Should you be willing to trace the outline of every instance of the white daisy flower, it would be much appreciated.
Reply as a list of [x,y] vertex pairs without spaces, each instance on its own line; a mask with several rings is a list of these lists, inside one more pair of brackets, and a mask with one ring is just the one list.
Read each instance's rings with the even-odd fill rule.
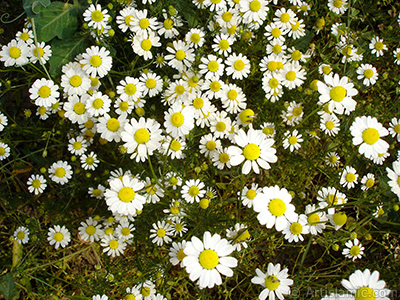
[[321,130],[323,130],[324,133],[330,135],[328,136],[333,136],[337,135],[340,130],[340,120],[333,114],[325,114],[321,116],[320,122],[320,126]]
[[379,153],[385,153],[389,148],[389,144],[380,137],[386,136],[390,133],[388,131],[375,117],[365,116],[360,117],[356,117],[350,128],[350,132],[353,137],[352,141],[354,145],[359,145],[359,153],[364,155],[367,158],[372,158],[377,157]]
[[64,89],[64,92],[70,96],[74,95],[78,95],[80,96],[86,93],[90,89],[91,85],[91,81],[88,75],[80,68],[69,68],[61,77],[61,85]]
[[328,3],[327,3],[329,10],[339,15],[342,14],[344,14],[347,10],[347,0],[328,0]]
[[177,28],[182,26],[184,24],[183,23],[180,16],[176,13],[175,15],[168,15],[167,13],[163,13],[164,22],[163,20],[162,25],[160,23],[160,27],[158,30],[158,34],[162,36],[163,34],[166,39],[171,38],[173,38],[179,35],[179,32]]
[[149,203],[154,203],[152,204],[159,202],[164,195],[163,189],[159,186],[157,182],[152,182],[152,180],[148,177],[147,176],[145,180],[146,186],[145,184],[146,198],[146,202]]
[[284,37],[288,32],[289,31],[285,29],[281,30],[279,26],[278,27],[275,23],[271,23],[265,27],[266,32],[264,34],[267,38],[268,41],[278,41],[282,43],[286,42],[285,41],[285,37]]
[[290,148],[288,149],[292,152],[299,149],[301,146],[301,144],[300,143],[304,141],[302,137],[302,134],[298,133],[297,129],[296,128],[293,132],[287,131],[286,131],[285,135],[286,137],[284,141],[283,140],[283,145],[284,149]]
[[98,119],[99,123],[98,122],[97,129],[100,134],[101,134],[101,138],[105,139],[110,142],[114,141],[119,143],[121,139],[121,135],[124,129],[125,123],[127,122],[126,117],[127,116],[123,114],[118,117],[118,119],[116,118],[110,117],[107,113],[106,115]]
[[101,245],[103,248],[103,253],[107,253],[107,255],[112,257],[119,256],[124,253],[125,250],[127,245],[122,239],[114,235],[110,234],[105,234],[101,239]]
[[199,143],[200,153],[205,155],[207,157],[212,157],[213,153],[217,150],[217,148],[221,147],[221,141],[215,137],[212,133],[208,133],[210,134],[203,135],[200,139],[200,145]]
[[226,72],[228,76],[232,76],[233,79],[238,79],[242,80],[243,78],[247,78],[250,72],[250,62],[248,58],[240,53],[238,55],[234,53],[227,57],[226,62],[225,60],[226,66]]
[[139,79],[127,76],[125,79],[121,80],[119,84],[116,89],[117,89],[117,93],[123,101],[132,101],[136,104],[137,103],[139,98],[143,97],[143,93],[145,89],[142,82],[139,81]]
[[127,114],[125,115],[130,115],[132,112],[133,111],[134,105],[133,101],[127,100],[122,100],[121,98],[117,98],[114,104],[115,111],[118,115]]
[[83,65],[82,70],[92,77],[97,77],[101,78],[107,75],[110,70],[112,66],[112,58],[109,51],[104,47],[99,48],[98,46],[92,46],[86,49],[86,52],[82,54],[82,59],[78,62]]
[[399,65],[400,65],[400,48],[396,48],[393,52],[394,58],[395,56],[395,60],[394,62]]
[[201,181],[198,179],[189,179],[183,186],[181,192],[183,199],[187,201],[188,203],[192,203],[195,201],[199,203],[201,198],[204,197],[206,191],[204,190],[205,184]]
[[63,249],[67,246],[71,239],[70,238],[70,233],[68,229],[64,226],[60,227],[59,225],[55,225],[52,229],[52,227],[49,228],[48,236],[47,240],[49,241],[50,245],[54,245],[56,250],[57,249],[61,246]]
[[119,11],[119,15],[116,18],[116,22],[118,25],[118,27],[124,34],[128,29],[133,32],[133,24],[135,8],[131,6],[128,6]]
[[330,152],[326,154],[325,161],[328,166],[335,167],[339,165],[340,161],[340,156],[335,152]]
[[81,163],[84,170],[95,170],[97,167],[99,162],[100,162],[98,158],[97,160],[97,153],[96,155],[93,151],[89,154],[82,154],[80,158]]
[[229,277],[233,276],[232,268],[237,266],[237,259],[229,256],[234,250],[234,248],[226,239],[222,239],[217,233],[211,236],[210,232],[206,231],[203,236],[203,241],[194,236],[187,243],[184,252],[187,256],[183,258],[183,264],[189,274],[190,280],[194,281],[198,280],[198,284],[200,288],[212,288],[216,285],[221,285],[222,283],[221,274]]
[[183,151],[186,147],[186,143],[184,139],[182,138],[175,138],[168,136],[162,141],[161,148],[162,146],[162,153],[171,157],[171,159],[181,159],[185,158],[185,154]]
[[44,106],[49,107],[53,104],[57,102],[60,94],[59,95],[58,89],[59,87],[51,80],[47,80],[44,78],[40,79],[37,79],[29,90],[30,94],[30,98],[35,101],[35,105],[40,106]]
[[228,148],[228,152],[231,157],[231,165],[236,166],[245,161],[242,168],[242,174],[248,174],[252,169],[257,175],[260,171],[259,166],[263,169],[270,169],[270,163],[275,163],[277,160],[276,149],[271,147],[274,143],[274,139],[265,138],[265,135],[261,131],[255,130],[251,127],[246,134],[243,129],[240,129],[234,139],[237,146],[231,146]]
[[133,287],[131,288],[127,287],[126,290],[127,296],[126,294],[125,299],[130,300],[142,300],[142,296],[139,289],[137,287]]
[[[271,72],[266,72],[263,74],[262,81],[262,87],[265,93],[267,98],[269,98],[271,94],[278,93],[281,89],[282,91],[282,77],[280,74]],[[275,102],[275,98],[274,100],[271,100],[271,102]]]
[[100,239],[104,234],[103,230],[102,229],[102,225],[97,222],[99,221],[92,219],[94,218],[90,217],[88,219],[83,222],[80,223],[81,226],[78,229],[79,235],[82,240],[86,241],[90,241],[91,243],[99,241]]
[[132,215],[136,214],[136,211],[140,211],[143,209],[143,205],[146,201],[146,198],[138,192],[144,188],[144,183],[135,178],[125,175],[121,178],[123,179],[115,178],[109,182],[110,188],[106,190],[105,195],[105,199],[110,211],[111,210],[114,213],[128,214]]
[[250,234],[246,225],[238,223],[236,223],[233,228],[227,229],[226,230],[226,235],[229,240],[231,240],[231,244],[233,245],[235,251],[240,251],[242,246],[245,248],[249,247],[248,246],[246,242],[247,241],[249,240],[250,236]]
[[164,125],[166,132],[170,134],[175,138],[181,137],[182,138],[190,132],[194,127],[194,114],[192,106],[187,106],[183,107],[180,103],[174,103],[165,113],[164,119],[165,119]]
[[37,174],[32,174],[29,178],[27,182],[29,192],[34,194],[37,195],[43,193],[43,192],[46,188],[47,187],[46,180],[44,177],[44,176]]
[[275,11],[273,21],[277,26],[283,30],[289,30],[291,29],[291,25],[295,25],[296,17],[295,13],[290,9],[287,9],[283,7]]
[[258,212],[257,218],[261,225],[266,225],[267,228],[271,228],[275,226],[276,231],[282,231],[287,225],[289,221],[293,222],[297,219],[297,215],[295,212],[295,208],[291,201],[292,197],[288,191],[284,188],[280,188],[276,185],[271,187],[264,187],[261,193],[257,194],[253,201],[253,208],[255,212]]
[[400,198],[400,161],[394,161],[392,165],[393,170],[387,167],[386,169],[387,173],[388,178],[389,176],[390,181],[388,181],[388,185],[391,187],[391,191],[398,196],[399,200]]
[[159,245],[157,246],[162,246],[171,242],[172,241],[171,236],[173,235],[172,230],[171,224],[170,224],[165,221],[157,221],[157,223],[153,223],[152,226],[153,227],[150,231],[150,235],[149,238],[153,240],[152,241],[153,243]]
[[88,190],[88,194],[92,197],[98,199],[102,199],[104,197],[105,187],[103,185],[99,184],[98,185],[96,188],[92,187],[89,187]]
[[23,28],[22,31],[19,31],[17,32],[15,37],[17,41],[19,40],[23,41],[28,45],[32,44],[34,40],[34,36],[33,31],[27,28]]
[[284,238],[290,242],[290,243],[293,242],[304,241],[304,236],[303,238],[302,234],[308,234],[309,232],[309,225],[307,225],[307,216],[303,214],[299,215],[291,221],[289,221],[286,227],[282,229],[282,234],[284,234]]
[[261,124],[261,129],[263,133],[264,133],[267,138],[274,138],[275,134],[275,124],[270,122],[264,122],[262,126]]
[[354,111],[357,103],[352,97],[358,94],[358,91],[354,88],[354,84],[349,81],[348,77],[344,76],[345,77],[340,78],[338,74],[334,74],[330,73],[329,75],[325,75],[324,78],[325,83],[321,81],[317,81],[318,91],[321,95],[319,97],[319,104],[322,105],[329,103],[329,110],[334,112],[338,114],[350,114],[350,112]]
[[143,96],[144,98],[147,94],[149,97],[153,97],[161,93],[163,86],[163,81],[161,77],[155,73],[151,72],[146,72],[148,73],[142,73],[139,79],[143,84]]
[[363,250],[365,249],[356,237],[353,241],[351,240],[347,241],[345,244],[346,248],[343,249],[342,254],[343,255],[347,258],[351,259],[354,261],[357,259],[361,259],[363,254],[364,254]]
[[350,166],[346,166],[346,167],[343,171],[340,178],[340,183],[343,187],[347,187],[349,189],[354,188],[355,186],[358,182],[358,174],[356,173],[356,169]]
[[284,299],[284,295],[289,295],[291,291],[289,286],[293,284],[293,280],[288,278],[288,268],[281,269],[281,265],[279,263],[275,265],[269,262],[266,274],[264,274],[261,270],[257,268],[256,271],[257,276],[253,277],[251,280],[252,283],[261,285],[265,289],[260,293],[259,298],[260,300],[264,300],[267,298],[273,300],[277,297],[280,299]]
[[111,104],[111,100],[108,95],[104,94],[100,92],[94,92],[88,99],[86,103],[86,110],[90,117],[95,117],[102,116],[109,112]]
[[242,195],[241,196],[241,200],[243,205],[249,207],[247,208],[252,208],[253,206],[253,201],[256,196],[260,193],[262,192],[262,188],[257,186],[259,185],[253,182],[250,188],[246,186],[245,187],[244,186],[242,191],[238,191],[238,196]]
[[177,243],[175,242],[172,243],[172,247],[170,249],[169,255],[170,257],[169,262],[170,260],[171,264],[175,266],[179,264],[182,269],[184,267],[183,263],[183,259],[187,256],[184,252],[184,248],[186,247],[186,243],[188,243],[184,240],[182,241]]
[[132,32],[133,32],[137,35],[145,35],[151,33],[155,33],[158,27],[158,22],[156,18],[155,17],[149,18],[147,17],[148,13],[148,12],[147,8],[143,10],[135,10],[134,12],[134,16],[132,24]]
[[84,19],[85,20],[83,21],[88,22],[88,26],[94,29],[101,30],[106,26],[110,16],[108,13],[107,9],[102,10],[102,9],[100,4],[95,4],[97,5],[91,4],[88,9],[87,8],[83,14]]
[[321,211],[319,207],[317,208],[315,204],[307,204],[305,208],[305,213],[307,216],[307,223],[309,227],[309,230],[312,235],[316,235],[322,232],[326,227],[325,223],[329,220],[326,216],[326,212],[325,211]]
[[170,219],[172,227],[172,232],[174,236],[177,236],[182,237],[188,230],[188,228],[186,226],[186,224],[183,218],[179,216],[175,216]]
[[213,43],[212,48],[215,52],[219,54],[219,55],[228,56],[232,50],[231,45],[233,44],[234,40],[234,39],[227,34],[221,33],[220,34],[215,36],[213,40]]
[[72,172],[72,167],[65,161],[59,160],[51,165],[48,170],[48,173],[51,180],[62,185],[63,185],[69,181],[72,177],[73,171]]
[[71,154],[80,156],[81,155],[87,150],[88,145],[86,141],[83,136],[79,136],[75,138],[71,138],[70,141],[69,139],[68,150]]
[[22,226],[20,226],[15,230],[13,235],[15,240],[20,244],[22,245],[27,243],[29,241],[29,237],[30,231],[29,233],[29,228]]
[[[287,34],[288,36],[293,38],[295,40],[300,38],[306,35],[305,26],[304,22],[301,18],[300,20],[296,19],[295,18],[294,23],[293,25],[292,23],[289,31]],[[293,57],[292,58],[293,60]]]
[[339,205],[345,204],[347,202],[347,198],[345,194],[342,193],[335,188],[333,187],[329,187],[327,188],[323,187],[322,189],[318,191],[318,193],[317,200],[321,202],[319,202],[319,206],[322,208],[328,207],[328,214],[334,214],[335,210],[334,206]]
[[385,288],[386,283],[382,280],[379,280],[379,272],[375,271],[371,273],[369,269],[366,269],[362,272],[361,270],[357,270],[349,276],[349,280],[343,279],[341,283],[344,288],[345,288],[352,294],[357,298],[371,299],[382,300],[389,300],[389,295],[391,291]]
[[140,34],[136,34],[131,41],[132,41],[132,48],[134,52],[138,55],[143,57],[146,60],[152,59],[153,55],[151,51],[152,48],[161,46],[160,39],[160,37],[156,35],[153,31],[149,31],[151,32]]
[[7,158],[10,154],[10,147],[6,144],[2,142],[0,142],[0,161],[1,161]]
[[3,129],[8,125],[8,120],[7,116],[0,112],[0,132],[4,130]]
[[187,44],[180,40],[177,41],[173,41],[172,46],[174,47],[166,47],[167,51],[172,54],[165,55],[165,59],[170,62],[169,63],[170,66],[181,72],[185,71],[186,68],[190,68],[195,59],[194,50]]
[[121,219],[118,225],[115,229],[114,234],[128,244],[128,245],[133,243],[132,238],[134,237],[133,233],[135,230],[134,224],[129,222],[129,220]]
[[383,51],[384,51],[388,50],[387,46],[383,43],[383,39],[381,39],[378,37],[374,37],[371,41],[369,45],[369,49],[371,49],[371,54],[375,54],[377,58],[378,57],[383,56]]
[[52,54],[52,51],[50,45],[46,45],[44,41],[40,43],[34,44],[30,44],[29,48],[30,54],[30,61],[31,63],[35,63],[40,60],[38,59],[40,58],[41,63],[45,64],[50,58]]
[[201,62],[199,66],[199,73],[205,76],[205,79],[210,79],[214,77],[220,77],[223,75],[225,66],[224,66],[222,58],[218,58],[214,55],[209,54],[207,57],[203,57],[201,58]]
[[[389,124],[390,127],[388,129],[390,134],[393,138],[397,138],[397,141],[400,142],[400,119],[394,118],[393,118]],[[0,126],[0,132],[1,130],[1,124]],[[1,114],[0,116],[0,121],[1,119]]]
[[185,40],[189,46],[194,48],[195,49],[202,47],[205,41],[204,37],[205,35],[204,31],[200,30],[202,29],[195,28],[191,28],[189,32],[185,35]]
[[364,175],[361,180],[361,184],[362,184],[361,188],[363,191],[367,190],[375,185],[375,175],[371,173],[367,173],[369,174]]
[[267,15],[268,10],[269,12],[268,2],[270,1],[262,0],[241,0],[239,3],[239,11],[244,15],[242,16],[244,24],[249,24],[254,22],[258,22],[262,23],[266,19]]
[[281,74],[281,78],[282,85],[286,87],[290,90],[295,88],[301,86],[306,78],[306,76],[305,78],[306,72],[302,67],[297,61],[293,61],[295,62],[287,63],[285,64],[283,69],[280,74]]
[[0,61],[3,61],[5,67],[10,67],[16,65],[16,66],[20,66],[28,63],[29,61],[28,57],[29,55],[29,49],[27,45],[24,41],[18,40],[11,40],[7,45],[3,45],[0,52]]
[[363,80],[363,84],[366,86],[374,85],[376,82],[378,78],[378,74],[376,68],[374,67],[370,64],[360,64],[362,65],[358,68],[357,69],[357,75],[358,73],[357,79],[359,80]]

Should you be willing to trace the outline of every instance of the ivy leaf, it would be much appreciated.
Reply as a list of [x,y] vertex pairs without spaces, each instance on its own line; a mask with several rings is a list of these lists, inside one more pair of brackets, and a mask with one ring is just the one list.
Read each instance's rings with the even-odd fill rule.
[[5,300],[10,300],[14,298],[18,297],[19,294],[15,287],[17,287],[15,285],[13,276],[9,273],[7,273],[2,279],[0,283],[0,290]]
[[46,7],[50,5],[52,1],[48,0],[23,0],[23,7],[29,18],[34,18],[40,11],[42,7]]
[[59,76],[62,66],[73,60],[77,54],[84,52],[88,46],[88,41],[87,36],[78,36],[80,37],[75,37],[63,40],[54,39],[51,45],[52,55],[49,61],[50,65],[50,72],[52,76]]
[[57,36],[58,38],[63,39],[68,38],[74,34],[78,25],[77,15],[77,11],[74,5],[68,3],[64,3],[58,1],[50,3],[52,4],[42,9],[38,15],[35,19],[37,26],[37,33],[39,41],[47,42]]

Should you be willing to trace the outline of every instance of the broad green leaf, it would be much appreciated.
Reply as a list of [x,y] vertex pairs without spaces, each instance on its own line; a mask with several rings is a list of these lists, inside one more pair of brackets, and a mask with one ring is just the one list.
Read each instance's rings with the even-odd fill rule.
[[41,9],[41,11],[35,19],[36,23],[38,39],[41,41],[48,42],[56,36],[61,39],[65,39],[71,37],[75,32],[78,25],[77,12],[74,5],[68,3],[64,3],[57,1],[51,3],[51,5]]
[[29,18],[31,18],[36,17],[42,7],[46,7],[50,5],[52,1],[48,0],[23,0],[23,7]]
[[15,287],[17,287],[15,285],[13,276],[9,273],[7,273],[2,279],[0,282],[0,290],[5,300],[10,300],[14,298],[18,297],[19,294]]
[[75,37],[63,40],[54,39],[51,45],[52,55],[49,61],[50,65],[50,72],[51,76],[59,76],[62,66],[73,60],[77,54],[85,51],[88,45],[88,41],[87,36],[78,36],[80,37]]

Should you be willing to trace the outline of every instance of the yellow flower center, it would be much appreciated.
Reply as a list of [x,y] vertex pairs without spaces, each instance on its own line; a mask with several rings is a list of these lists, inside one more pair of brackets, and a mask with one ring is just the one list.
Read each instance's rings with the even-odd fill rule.
[[121,101],[119,105],[119,109],[122,111],[127,111],[129,107],[129,103],[125,101]]
[[188,256],[184,253],[183,249],[180,249],[177,253],[177,257],[179,261],[182,261],[184,257]]
[[225,22],[229,22],[232,18],[232,13],[228,11],[224,13],[223,12],[222,18]]
[[249,232],[250,231],[246,230],[237,238],[239,241],[244,241],[248,239],[250,236]]
[[374,144],[379,140],[380,136],[378,130],[374,128],[367,128],[369,129],[365,129],[362,133],[362,137],[363,141],[369,145],[373,145]]
[[184,60],[186,56],[185,52],[182,50],[178,50],[175,55],[175,58],[180,61]]
[[302,55],[300,51],[298,50],[296,50],[292,52],[291,57],[292,59],[296,61],[300,60]]
[[91,225],[90,225],[86,227],[85,231],[88,235],[92,235],[94,234],[96,230],[95,226]]
[[223,122],[218,122],[216,125],[216,130],[220,132],[224,132],[226,129],[226,124]]
[[98,55],[93,55],[90,59],[90,64],[94,67],[99,67],[102,63],[102,58]]
[[325,125],[328,130],[332,130],[333,129],[335,125],[333,121],[327,121],[325,124]]
[[206,249],[201,252],[199,256],[199,262],[202,267],[209,270],[213,269],[217,266],[219,261],[219,257],[217,253],[213,250],[210,249]]
[[199,42],[201,38],[199,34],[197,33],[193,33],[190,38],[191,42],[195,44],[199,43]]
[[237,30],[237,26],[235,25],[230,26],[232,27],[227,28],[227,30],[228,34],[232,35],[235,34],[236,30]]
[[214,150],[216,147],[217,146],[215,142],[211,140],[212,141],[207,141],[206,146],[206,148],[210,151]]
[[131,15],[127,15],[129,16],[126,16],[124,20],[125,20],[125,24],[129,26],[130,26],[131,22],[133,22],[133,16]]
[[299,117],[302,113],[303,111],[301,106],[297,106],[299,107],[295,107],[293,110],[293,114],[294,116]]
[[150,89],[151,89],[155,88],[156,84],[156,81],[152,78],[150,78],[146,80],[146,87]]
[[222,1],[220,0],[212,0],[210,1],[214,4],[218,4]]
[[286,210],[286,205],[282,200],[278,198],[274,198],[269,202],[268,207],[269,210],[272,215],[278,217],[284,215],[284,214]]
[[331,72],[331,68],[328,66],[324,66],[322,69],[323,73],[327,75]]
[[177,95],[182,95],[185,91],[185,87],[182,85],[178,85],[175,87],[175,91]]
[[96,22],[100,22],[102,21],[104,17],[102,12],[98,10],[94,10],[96,11],[93,11],[91,15],[91,19]]
[[102,108],[104,103],[102,99],[100,98],[98,98],[94,100],[92,104],[93,108],[98,109]]
[[215,72],[219,69],[219,65],[217,61],[210,61],[207,66],[209,71],[214,72]]
[[357,290],[355,294],[355,300],[374,300],[376,299],[376,295],[373,289],[369,287],[362,287],[358,289]]
[[209,199],[205,198],[204,198],[200,200],[199,206],[203,209],[204,209],[208,208],[209,204]]
[[290,81],[292,81],[296,79],[296,72],[294,71],[288,71],[286,75],[286,79]]
[[143,29],[145,29],[149,27],[150,23],[148,19],[146,18],[144,18],[139,21],[139,26]]
[[198,97],[194,99],[193,103],[193,107],[197,108],[195,109],[200,109],[202,108],[204,104],[204,100],[201,98]]
[[173,140],[171,144],[170,149],[174,151],[179,151],[181,148],[181,143],[176,140]]
[[148,297],[150,295],[151,291],[149,287],[143,287],[141,291],[142,296],[144,297]]
[[49,97],[51,93],[51,89],[47,86],[42,86],[38,91],[38,95],[42,98],[47,98]]
[[65,177],[64,176],[66,173],[65,169],[60,167],[58,169],[57,167],[54,173],[55,176],[59,178]]
[[22,240],[25,238],[25,233],[23,231],[19,231],[17,234],[17,239]]
[[45,114],[47,110],[46,107],[42,106],[41,106],[38,111],[40,115],[44,115]]
[[349,174],[346,174],[345,178],[347,182],[354,182],[356,178],[355,175],[356,174],[351,173],[347,173]]
[[188,193],[191,197],[195,197],[198,196],[198,195],[200,191],[198,187],[196,186],[191,186],[188,191]]
[[240,71],[244,69],[245,67],[245,63],[241,60],[237,60],[236,62],[235,60],[234,67],[236,71]]
[[183,230],[183,228],[182,224],[177,223],[177,225],[176,223],[174,227],[177,232],[179,232]]
[[135,141],[139,144],[143,144],[149,141],[150,135],[150,134],[148,130],[143,128],[140,128],[135,132],[134,137]]
[[84,123],[85,128],[91,129],[92,127],[93,129],[94,123],[92,120],[88,120],[88,121]]
[[173,28],[174,22],[173,20],[168,18],[169,19],[164,20],[163,24],[164,28],[168,30]]
[[158,237],[163,237],[167,234],[166,233],[165,229],[161,228],[159,229],[158,229],[156,233]]
[[316,213],[312,213],[314,214],[310,214],[308,217],[308,219],[307,219],[309,224],[311,225],[315,225],[320,222],[320,218],[318,214]]
[[87,157],[85,162],[86,162],[87,165],[93,165],[94,163],[94,158],[92,157]]
[[336,102],[341,102],[346,96],[347,92],[345,88],[341,86],[335,86],[337,87],[333,87],[330,91],[330,98]]
[[23,32],[22,34],[21,32],[20,39],[26,42],[29,38],[29,34],[27,32]]
[[221,84],[217,81],[212,81],[210,84],[210,89],[214,92],[218,92],[221,88]]
[[272,29],[271,33],[274,38],[278,38],[281,34],[281,30],[279,28],[276,28]]
[[170,120],[171,124],[175,127],[179,127],[183,125],[184,121],[184,117],[182,113],[180,112],[176,112],[171,115]]
[[[39,47],[35,48],[34,47],[33,52],[34,56],[39,57],[40,56],[41,58],[44,54],[44,52],[43,48]],[[39,56],[38,55],[38,51],[36,50],[39,50]]]
[[125,300],[136,300],[135,296],[133,294],[129,294],[125,296]]
[[297,235],[301,234],[301,233],[303,229],[302,225],[300,224],[301,223],[295,222],[290,225],[290,232],[295,235]]
[[218,45],[220,49],[224,51],[228,49],[230,46],[229,42],[227,40],[223,39],[221,40],[220,40]]
[[105,229],[104,233],[107,235],[111,235],[110,234],[112,235],[114,231],[112,227],[107,227],[109,228]]
[[296,20],[295,19],[295,24],[291,24],[291,27],[293,31],[297,31],[298,30],[300,26],[300,22]]
[[334,6],[334,7],[339,8],[341,8],[343,6],[343,2],[340,0],[336,0],[333,2]]
[[55,241],[59,242],[63,240],[63,234],[60,232],[56,232],[58,233],[55,233],[53,237]]
[[256,12],[260,10],[261,6],[261,4],[258,0],[254,0],[250,2],[249,7],[252,12]]
[[135,195],[135,191],[130,187],[123,187],[119,190],[118,194],[118,198],[123,202],[128,203],[132,201],[134,199]]
[[261,151],[258,145],[254,144],[255,143],[250,143],[244,147],[243,152],[244,157],[248,160],[255,160],[259,158]]
[[146,187],[146,192],[151,195],[154,195],[156,193],[157,189],[156,187],[151,184],[148,184]]
[[148,39],[144,39],[141,43],[141,48],[146,51],[149,51],[152,47],[152,42]]
[[365,182],[366,187],[371,188],[374,184],[374,180],[371,178],[369,178],[366,182],[366,184]]
[[372,77],[373,77],[374,73],[372,69],[368,69],[364,71],[364,77],[368,79]]
[[20,57],[21,55],[21,51],[18,47],[14,46],[12,46],[11,48],[10,46],[9,53],[10,57],[16,59]]
[[76,114],[80,115],[84,114],[86,110],[85,105],[81,102],[77,102],[76,104],[75,102],[73,109]]
[[263,130],[262,130],[265,135],[273,135],[274,133],[274,128],[270,127],[264,127]]
[[109,243],[110,248],[115,250],[116,249],[117,249],[119,245],[118,241],[114,240],[111,240]]
[[224,164],[228,162],[229,160],[229,155],[226,153],[221,153],[219,157],[220,162],[224,163]]
[[230,90],[227,95],[229,100],[235,100],[237,98],[238,94],[236,90]]
[[356,245],[355,245],[351,247],[350,252],[350,253],[353,257],[359,255],[360,253],[360,247]]
[[288,140],[289,144],[291,145],[295,145],[297,142],[297,137],[293,136],[291,136]]
[[270,61],[269,63],[268,61],[267,67],[270,72],[271,70],[271,72],[276,70],[277,68],[277,63],[274,61]]
[[32,182],[32,187],[36,189],[40,187],[41,185],[41,184],[40,180],[36,179],[35,178]]
[[74,87],[79,87],[82,83],[82,78],[78,75],[73,75],[69,80],[70,85]]
[[272,47],[272,51],[276,54],[277,54],[281,53],[282,49],[282,47],[278,44],[277,44]]
[[384,48],[384,44],[381,42],[376,42],[375,45],[375,49],[379,51],[383,49]]
[[271,291],[273,291],[277,289],[279,287],[280,283],[279,279],[274,275],[268,275],[270,276],[266,276],[264,283],[266,288]]
[[106,126],[110,131],[114,132],[118,131],[118,130],[120,127],[120,123],[117,119],[113,118],[111,118],[107,121]]
[[246,194],[246,197],[250,200],[254,199],[255,198],[257,194],[255,190],[253,189],[249,189]]
[[400,124],[394,126],[394,130],[398,135],[400,132]]
[[346,214],[341,212],[338,212],[334,214],[332,218],[334,222],[336,225],[340,226],[344,225],[347,221],[347,216]]
[[285,23],[289,22],[290,18],[290,15],[287,13],[283,13],[280,18],[281,22]]
[[94,189],[92,192],[93,196],[97,197],[101,195],[102,193],[103,192],[99,189]]
[[338,201],[338,197],[333,194],[331,194],[327,196],[326,200],[328,204],[332,205],[336,205]]

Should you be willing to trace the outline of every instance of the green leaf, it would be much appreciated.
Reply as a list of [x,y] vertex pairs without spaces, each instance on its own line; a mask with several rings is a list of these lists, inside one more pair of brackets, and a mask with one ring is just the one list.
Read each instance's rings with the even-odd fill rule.
[[49,61],[50,65],[50,72],[52,76],[59,76],[62,66],[73,60],[77,54],[85,51],[89,44],[88,41],[87,36],[81,36],[79,37],[75,37],[63,40],[54,39],[51,45],[52,55]]
[[0,290],[5,300],[10,300],[19,296],[19,292],[16,290],[13,276],[9,273],[7,273],[2,279],[0,283]]
[[23,7],[29,18],[34,18],[40,11],[42,7],[46,7],[50,5],[52,1],[48,0],[23,0]]
[[51,5],[41,9],[41,11],[35,19],[37,27],[37,33],[39,41],[48,42],[56,36],[61,39],[65,39],[71,37],[75,32],[78,25],[77,15],[77,11],[74,5],[68,3],[64,3],[58,1],[50,3]]
[[306,30],[306,35],[300,38],[294,42],[294,47],[298,50],[304,50],[309,47],[309,45],[314,37],[315,35],[315,34]]
[[15,240],[13,242],[13,249],[12,254],[13,252],[12,263],[12,269],[13,269],[19,265],[21,263],[23,255],[23,246]]

